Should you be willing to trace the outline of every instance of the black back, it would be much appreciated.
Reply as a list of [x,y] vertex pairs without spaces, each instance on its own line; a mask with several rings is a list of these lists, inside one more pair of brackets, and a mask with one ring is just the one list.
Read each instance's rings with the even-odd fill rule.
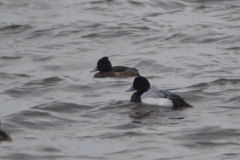
[[125,66],[114,66],[112,67],[114,72],[124,72],[128,69],[131,69],[137,72],[138,70],[134,68],[130,68]]

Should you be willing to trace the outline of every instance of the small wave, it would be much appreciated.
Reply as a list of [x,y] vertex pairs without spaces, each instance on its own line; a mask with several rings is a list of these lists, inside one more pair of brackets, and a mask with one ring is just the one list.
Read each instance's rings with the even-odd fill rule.
[[17,60],[22,58],[22,56],[1,56],[0,59],[7,60]]
[[239,84],[240,83],[240,79],[229,79],[221,78],[216,80],[210,83],[213,83],[211,84],[224,85],[229,83],[232,84]]
[[129,123],[125,124],[122,124],[117,126],[109,127],[116,130],[127,130],[131,129],[140,128],[141,126],[142,125],[138,125],[134,123]]
[[144,133],[136,131],[127,131],[129,132],[124,132],[108,133],[97,136],[98,138],[103,139],[112,139],[124,137],[130,137],[135,136],[133,137],[140,136],[146,136],[147,134],[148,133]]
[[198,41],[198,37],[192,36],[187,36],[179,41],[182,43],[193,43]]
[[48,61],[54,59],[56,57],[52,56],[45,56],[47,57],[42,57],[34,58],[33,60],[36,62]]
[[97,37],[104,38],[115,38],[124,36],[129,35],[133,34],[132,33],[132,32],[124,30],[110,31],[110,30],[106,32],[96,33],[92,33],[81,37],[84,38],[99,38]]
[[110,0],[105,0],[107,1],[103,0],[104,1],[100,0],[96,0],[96,1],[89,2],[89,3],[94,4],[103,4],[107,2],[108,1]]
[[174,34],[172,35],[171,35],[165,38],[164,40],[174,40],[182,38],[183,37],[187,35],[183,34]]
[[15,98],[19,98],[27,95],[32,95],[33,92],[35,92],[31,89],[16,88],[12,88],[14,89],[9,89],[3,92],[3,94],[6,94],[10,96]]
[[91,34],[87,34],[89,35],[82,36],[82,38],[96,38],[100,36],[99,34],[93,33]]
[[70,31],[61,31],[54,36],[58,37],[65,36],[63,37],[69,36],[73,34],[79,34],[77,33],[84,31],[82,30],[74,30]]
[[195,142],[194,144],[190,143],[189,143],[182,145],[190,148],[191,148],[195,147],[193,148],[205,147],[203,148],[207,147],[205,148],[211,147],[209,148],[214,147],[219,147],[231,145],[240,145],[240,143],[232,142],[209,142],[205,141],[207,142]]
[[18,153],[12,153],[10,154],[6,155],[8,156],[1,156],[0,158],[3,159],[7,159],[16,160],[20,158],[20,159],[24,159],[26,160],[33,159],[31,160],[35,159],[35,160],[39,159],[43,160],[44,159],[64,159],[69,158],[69,156],[57,155],[38,155],[34,154]]
[[41,46],[37,48],[51,49],[59,49],[65,47],[65,45],[57,44],[49,44],[42,46]]
[[209,140],[214,140],[221,139],[238,137],[240,134],[240,130],[236,129],[226,129],[216,126],[212,126],[210,127],[206,127],[198,129],[193,130],[189,130],[183,131],[185,139],[192,140],[204,140],[202,141]]
[[23,85],[24,86],[32,86],[37,85],[35,86],[43,85],[47,86],[52,85],[54,85],[61,81],[63,81],[63,79],[58,77],[59,76],[54,76],[56,77],[51,77],[39,80],[37,80],[31,81]]
[[[14,114],[7,116],[10,117],[6,120],[12,123],[13,130],[17,131],[15,130],[18,130],[16,129],[23,130],[23,128],[40,129],[45,129],[49,127],[49,126],[53,126],[53,124],[50,124],[50,121],[49,124],[45,123],[44,125],[40,125],[37,121],[37,119],[45,118],[45,121],[47,121],[55,119],[50,113],[37,111],[25,110],[26,111],[22,111],[19,113]],[[10,128],[11,130],[11,127]]]
[[221,44],[226,44],[226,40],[228,43],[230,38],[231,39],[234,37],[232,36],[227,36],[223,37],[211,38],[207,38],[200,40],[198,40],[198,43],[212,43],[219,42]]
[[127,2],[133,5],[138,6],[144,7],[146,4],[146,3],[136,1],[132,0],[128,0]]
[[44,110],[49,111],[59,112],[66,113],[73,113],[80,112],[82,110],[88,110],[93,108],[89,106],[76,104],[72,103],[56,102],[51,102],[53,103],[43,104],[36,106],[32,107],[32,109]]
[[201,83],[191,86],[188,87],[191,88],[201,88],[205,87],[204,88],[214,85],[222,85],[220,86],[228,84],[235,84],[233,85],[238,84],[240,83],[240,79],[229,79],[221,78],[216,80],[215,80],[211,82],[205,82]]
[[[240,104],[239,106],[240,100],[240,96],[236,95],[237,96],[233,96],[224,101],[225,103],[230,104],[236,106],[240,109]],[[240,89],[237,90],[237,91],[238,92]]]
[[145,39],[139,41],[139,40],[132,43],[135,44],[140,44],[150,42],[158,41],[163,39],[163,36],[154,36],[156,37],[145,38]]
[[48,146],[43,146],[37,150],[41,151],[39,152],[43,152],[56,153],[60,153],[62,150],[56,147]]
[[51,29],[37,30],[36,30],[32,32],[26,36],[26,39],[30,39],[37,38],[44,36],[51,36],[49,35],[53,36],[52,30],[55,28],[51,28]]
[[[52,113],[46,111],[30,110],[25,110],[18,113],[12,114],[6,117],[8,118],[7,121],[11,123],[10,124],[8,128],[9,130],[13,130],[13,132],[17,132],[25,130],[26,128],[28,129],[41,130],[45,130],[51,128],[55,128],[58,126],[62,126],[70,124],[68,123],[72,123],[76,122],[76,120],[74,120],[68,117],[66,118],[59,115],[55,115]],[[78,122],[80,123],[80,121],[77,121]]]
[[192,9],[195,10],[203,10],[211,7],[208,6],[206,5],[202,5],[198,6]]
[[17,25],[13,25],[2,27],[0,28],[0,32],[5,32],[9,34],[10,34],[13,33],[11,34],[20,33],[28,29],[30,29],[33,27],[29,25],[19,25],[15,24]]
[[0,73],[0,80],[11,79],[16,79],[20,77],[21,78],[27,78],[32,77],[30,75],[20,74],[12,74],[4,73]]
[[[240,109],[240,106],[235,107],[233,106],[215,106],[217,107],[227,109],[232,109],[230,110],[236,109]],[[238,104],[239,104],[239,103],[238,102]]]
[[231,47],[224,49],[226,50],[236,50],[236,51],[240,50],[240,47],[236,46]]
[[31,81],[25,84],[21,87],[17,87],[9,89],[4,91],[3,94],[6,94],[12,97],[17,98],[28,96],[38,96],[45,93],[46,92],[54,90],[53,89],[48,87],[50,86],[54,86],[58,83],[63,80],[64,79],[62,79],[58,77],[51,77],[49,78],[38,80]]
[[54,65],[50,64],[52,65],[43,65],[42,68],[44,68],[46,70],[57,71],[61,71],[63,68],[63,66],[58,65]]
[[240,130],[236,129],[224,129],[219,127],[213,126],[211,127],[206,127],[198,129],[192,130],[188,130],[182,131],[183,136],[176,137],[172,138],[174,139],[186,142],[184,145],[188,147],[216,147],[228,145],[240,145],[240,143],[234,142],[236,141],[229,142],[228,139],[236,139],[238,138],[240,134]]

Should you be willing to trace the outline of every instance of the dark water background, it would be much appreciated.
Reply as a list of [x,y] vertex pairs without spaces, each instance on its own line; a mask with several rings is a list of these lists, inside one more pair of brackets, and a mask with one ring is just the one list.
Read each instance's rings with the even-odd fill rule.
[[[161,160],[166,159],[177,160],[196,159],[200,160],[213,159],[240,159],[240,63],[240,2],[235,0],[94,0],[0,0],[0,97],[1,103],[0,108],[1,128],[11,135],[13,142],[0,142],[0,159],[24,160],[56,160],[69,159],[94,160],[103,159],[110,160],[114,159]],[[132,85],[133,78],[123,79],[93,79],[93,74],[88,72],[96,66],[97,59],[108,55],[113,65],[124,65],[135,67],[140,70],[140,74],[147,77],[151,83],[162,89],[168,89],[179,94],[195,107],[182,110],[173,110],[164,108],[147,106],[138,106],[129,102],[131,94],[124,91]]]

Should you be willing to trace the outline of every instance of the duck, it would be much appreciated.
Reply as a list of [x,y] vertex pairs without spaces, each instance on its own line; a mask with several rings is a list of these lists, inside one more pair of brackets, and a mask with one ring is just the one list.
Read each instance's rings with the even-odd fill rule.
[[0,142],[3,141],[12,141],[12,138],[4,131],[0,129]]
[[99,71],[94,76],[94,78],[102,78],[109,77],[126,78],[131,77],[140,76],[137,69],[124,66],[112,66],[111,62],[109,61],[109,57],[105,56],[106,57],[102,57],[97,63],[97,64],[96,68],[89,72],[94,72]]
[[139,103],[143,103],[153,105],[168,107],[171,107],[175,109],[180,108],[187,107],[191,107],[191,105],[187,103],[184,99],[177,95],[170,92],[166,90],[161,90],[155,87],[154,85],[152,88],[148,80],[148,79],[142,76],[139,76],[134,79],[132,87],[125,91],[128,92],[136,90],[136,92],[132,94],[130,101],[133,102]]
[[[3,141],[12,141],[12,139],[6,132],[1,129],[0,130],[0,142]],[[1,120],[0,122],[0,127],[1,125]]]

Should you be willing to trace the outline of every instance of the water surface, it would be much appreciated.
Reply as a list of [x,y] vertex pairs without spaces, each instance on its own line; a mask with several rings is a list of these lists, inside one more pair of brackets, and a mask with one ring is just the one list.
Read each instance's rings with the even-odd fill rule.
[[[0,147],[0,159],[47,159],[89,159],[124,159],[153,160],[172,159],[176,160],[195,159],[240,159],[240,129],[239,125],[240,103],[240,57],[239,37],[240,33],[240,2],[235,0],[131,0],[77,0],[71,1],[35,0],[0,0],[0,70],[1,128],[12,136],[13,142],[1,142]],[[162,89],[167,89],[180,95],[189,103],[193,105],[193,108],[175,110],[159,107],[139,105],[129,102],[131,94],[125,92],[131,85],[134,78],[120,79],[109,78],[101,79],[93,79],[93,73],[88,72],[96,67],[97,60],[104,56],[109,56],[113,65],[124,65],[134,67],[140,70],[140,74],[147,77],[151,83]]]

